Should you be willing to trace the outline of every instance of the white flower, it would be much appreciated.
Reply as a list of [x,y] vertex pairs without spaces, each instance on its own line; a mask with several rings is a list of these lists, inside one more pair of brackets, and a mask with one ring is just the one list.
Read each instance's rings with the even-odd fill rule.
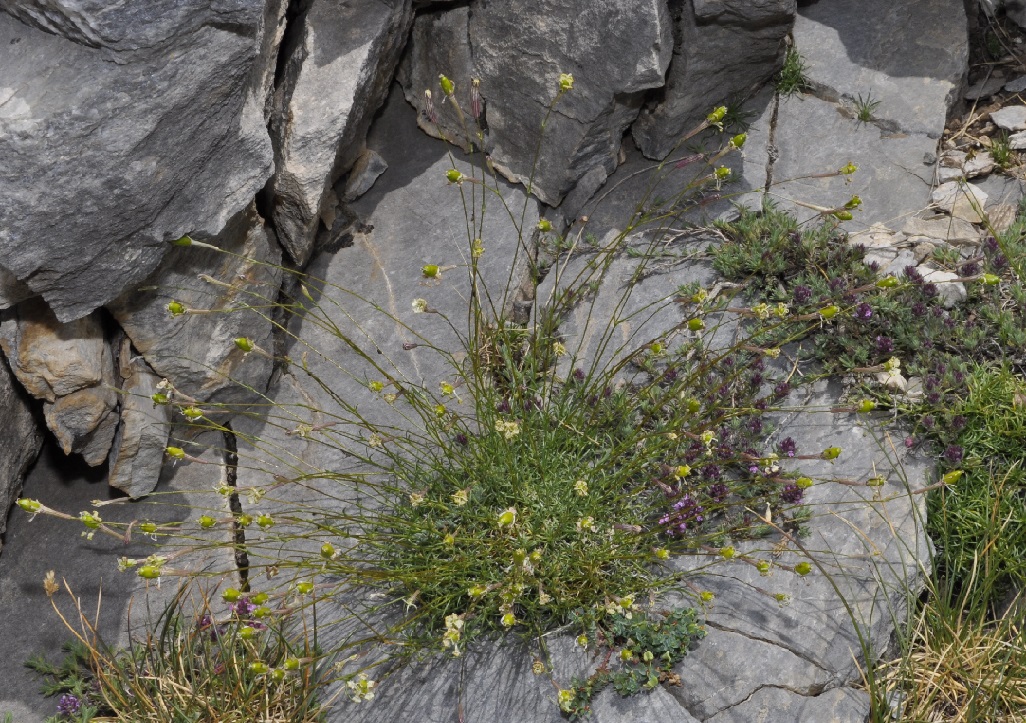
[[412,301],[412,306],[413,312],[417,314],[424,313],[428,310],[428,306],[426,300],[421,298],[417,298]]

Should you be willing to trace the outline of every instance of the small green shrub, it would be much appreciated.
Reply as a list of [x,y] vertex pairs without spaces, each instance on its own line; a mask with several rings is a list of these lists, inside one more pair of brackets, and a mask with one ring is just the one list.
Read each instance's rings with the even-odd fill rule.
[[786,51],[783,64],[776,77],[776,86],[778,93],[784,96],[788,96],[806,92],[809,88],[809,83],[806,76],[807,66],[805,59],[794,46],[789,46]]

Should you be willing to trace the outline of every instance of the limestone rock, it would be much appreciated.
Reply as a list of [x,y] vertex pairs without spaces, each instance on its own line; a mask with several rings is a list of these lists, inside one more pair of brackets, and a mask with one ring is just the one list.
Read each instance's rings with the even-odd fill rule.
[[388,165],[380,155],[372,150],[368,149],[359,157],[351,170],[344,189],[344,200],[351,202],[366,193],[380,176],[387,170]]
[[632,127],[632,134],[638,147],[647,157],[661,159],[671,152],[682,136],[698,124],[716,106],[748,94],[778,71],[784,55],[783,40],[794,22],[796,7],[794,0],[766,0],[756,3],[745,0],[699,0],[693,3],[670,2],[674,18],[674,39],[673,54],[664,89],[657,100],[645,108]]
[[23,282],[19,281],[13,274],[0,266],[0,310],[8,308],[19,302],[32,297],[34,294]]
[[98,466],[106,459],[118,424],[118,402],[115,386],[113,362],[109,346],[105,343],[102,350],[101,383],[72,392],[44,405],[44,412],[47,425],[52,431],[65,454],[80,453],[89,466]]
[[749,723],[753,721],[815,721],[819,723],[864,723],[870,714],[870,702],[868,694],[864,691],[851,688],[834,688],[818,695],[804,696],[782,688],[766,686],[753,693],[751,697],[734,707],[706,720],[710,723]]
[[[26,470],[38,454],[42,441],[42,433],[35,421],[29,397],[15,380],[1,356],[0,358],[0,414],[3,420],[3,432],[0,436],[0,537],[5,532],[7,520],[7,512],[18,496]],[[0,550],[4,544],[0,538]]]
[[935,284],[944,307],[951,308],[967,299],[967,291],[963,283],[956,281],[960,276],[954,273],[925,266],[920,269],[925,282]]
[[1009,203],[999,203],[991,207],[987,212],[988,221],[995,232],[1000,233],[1006,232],[1014,222],[1017,214],[1017,207]]
[[334,182],[355,163],[371,120],[385,97],[413,18],[411,0],[387,3],[374,0],[314,0],[295,22],[299,24],[295,46],[287,49],[283,76],[275,93],[276,115],[271,125],[275,147],[274,218],[280,241],[294,261],[301,265],[309,259],[327,193]]
[[984,151],[975,154],[972,158],[967,160],[963,165],[963,171],[966,178],[973,178],[991,173],[995,167],[995,162],[990,151]]
[[[236,346],[234,339],[245,336],[269,354],[273,349],[272,327],[267,306],[276,303],[282,275],[281,252],[273,235],[252,206],[234,222],[220,235],[210,242],[224,252],[192,247],[175,247],[143,288],[124,295],[107,306],[139,352],[160,377],[168,378],[179,392],[198,401],[230,402],[253,399],[246,387],[264,392],[271,370],[271,360],[258,353],[246,354]],[[198,313],[186,313],[172,318],[166,307],[173,300]]]
[[975,101],[989,97],[1001,90],[1004,84],[1004,78],[995,76],[988,79],[981,79],[970,86],[963,94],[964,99],[970,101]]
[[865,0],[855,3],[838,0],[820,0],[801,9],[794,26],[793,38],[808,65],[807,76],[817,96],[834,101],[861,95],[880,102],[873,113],[876,124],[890,132],[925,135],[934,141],[942,136],[949,107],[957,101],[967,65],[969,44],[965,8],[962,0],[912,0],[900,3],[889,0]]
[[53,403],[60,397],[101,383],[104,378],[104,357],[106,345],[101,325],[96,314],[66,323],[60,323],[42,299],[34,299],[21,304],[0,325],[0,345],[19,381],[35,397]]
[[989,196],[981,188],[969,183],[960,183],[951,181],[936,188],[931,195],[931,200],[936,207],[950,214],[955,218],[961,219],[971,223],[980,223],[983,219],[981,213],[986,205]]
[[171,411],[169,406],[156,405],[151,399],[161,380],[140,357],[131,354],[130,342],[126,339],[123,343],[122,359],[128,358],[128,364],[121,369],[123,378],[121,419],[110,458],[108,484],[133,497],[139,497],[153,491],[158,481],[164,459],[171,422]]
[[909,237],[920,236],[930,239],[936,239],[953,244],[978,241],[980,235],[978,230],[965,220],[943,216],[925,218],[911,217],[907,219],[903,228],[904,233]]
[[1007,82],[1003,87],[1004,90],[1013,93],[1019,93],[1026,89],[1026,75],[1024,75]]
[[282,0],[127,0],[115,4],[94,0],[5,0],[0,18],[0,64],[5,69],[0,94],[0,253],[5,268],[46,300],[62,322],[82,317],[148,276],[167,252],[169,241],[188,233],[200,238],[215,236],[261,190],[272,171],[271,145],[265,128],[264,109],[282,11]]
[[1009,136],[1009,147],[1014,150],[1022,150],[1026,149],[1026,131],[1020,131]]
[[1026,130],[1026,106],[1019,105],[1017,106],[1007,106],[991,113],[991,120],[999,127],[1008,131],[1021,131]]
[[[399,74],[407,99],[422,112],[418,123],[428,132],[466,147],[470,144],[453,108],[439,87],[438,74],[445,74],[454,82],[456,99],[466,115],[473,135],[475,103],[471,103],[472,79],[479,79],[480,109],[488,125],[482,145],[498,171],[511,180],[526,184],[533,175],[532,190],[544,201],[554,206],[591,169],[601,167],[608,175],[615,167],[623,133],[638,114],[646,90],[662,86],[673,48],[670,16],[666,3],[655,0],[541,0],[529,4],[473,1],[466,5],[422,14],[416,19],[408,55]],[[574,88],[561,98],[543,133],[540,127],[557,92],[560,73],[574,74]],[[424,91],[432,90],[434,111],[429,114]]]

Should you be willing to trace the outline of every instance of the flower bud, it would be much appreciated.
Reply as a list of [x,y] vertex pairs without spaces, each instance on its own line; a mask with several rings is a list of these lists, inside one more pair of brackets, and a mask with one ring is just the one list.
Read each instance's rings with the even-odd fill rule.
[[232,603],[237,602],[241,597],[240,591],[234,588],[226,588],[222,593],[222,598],[225,602]]
[[262,675],[267,673],[270,669],[268,665],[260,661],[256,661],[249,664],[248,668],[250,672],[256,675]]
[[212,527],[216,524],[216,520],[212,517],[208,515],[203,515],[198,520],[201,527],[208,529]]
[[996,285],[1000,283],[1000,277],[990,273],[985,273],[980,277],[984,284],[989,285]]
[[845,204],[844,208],[850,210],[857,208],[863,204],[862,199],[857,195],[853,195],[849,201]]
[[272,517],[264,513],[257,516],[257,523],[261,528],[266,529],[272,527],[275,523]]
[[314,587],[313,583],[307,581],[297,583],[296,589],[299,593],[304,595],[312,593]]
[[757,561],[756,567],[759,572],[761,576],[766,576],[770,573],[771,566],[770,562],[763,560]]
[[712,601],[715,597],[714,593],[710,591],[702,591],[700,594],[700,598],[703,603],[707,603]]
[[444,93],[448,96],[453,95],[454,91],[454,85],[453,81],[443,74],[439,74],[439,82],[442,89]]
[[151,399],[155,405],[165,405],[169,403],[169,399],[167,395],[159,392],[151,395]]
[[438,276],[439,272],[439,267],[434,264],[430,264],[422,266],[422,273],[425,278],[434,278]]
[[138,568],[137,573],[138,576],[144,579],[156,579],[160,577],[160,568],[156,565],[144,565]]
[[185,235],[181,237],[170,242],[175,246],[187,247],[192,245],[193,241],[189,235]]
[[32,514],[38,513],[42,509],[42,504],[37,500],[25,498],[21,498],[17,500],[18,506],[25,511]]
[[198,419],[203,417],[203,412],[198,407],[190,406],[183,409],[182,410],[183,415],[187,417],[189,420],[194,421]]
[[497,523],[500,528],[505,527],[509,527],[515,524],[517,517],[517,511],[513,506],[500,513]]
[[722,558],[726,560],[734,559],[736,553],[735,549],[731,546],[725,546],[720,549],[719,553]]
[[829,447],[821,452],[821,458],[825,460],[833,460],[837,458],[842,452],[841,448],[837,447]]
[[804,561],[799,563],[795,566],[794,570],[798,575],[803,577],[807,575],[812,571],[812,567],[810,563]]
[[833,212],[833,216],[837,219],[841,221],[849,221],[853,219],[853,215],[850,211],[844,210],[841,210]]
[[716,179],[721,181],[725,179],[732,175],[732,171],[729,167],[721,166],[716,168],[714,172]]
[[706,119],[711,125],[716,125],[722,122],[728,109],[724,106],[719,106],[713,110],[710,114],[708,114]]
[[831,305],[820,309],[819,314],[824,319],[830,319],[837,315],[840,310],[838,306],[835,305]]
[[333,545],[329,543],[324,543],[320,549],[320,554],[322,558],[329,559],[334,558],[336,551]]
[[552,230],[552,225],[550,221],[546,219],[542,219],[538,221],[537,227],[539,231],[544,232],[548,232]]
[[102,521],[98,513],[85,511],[79,513],[79,518],[86,527],[93,530],[97,529],[101,526]]
[[943,476],[941,480],[943,484],[948,485],[957,483],[964,473],[962,470],[953,470],[948,472]]
[[697,318],[693,318],[688,321],[687,326],[690,331],[695,332],[705,329],[705,324],[703,319]]
[[871,412],[876,409],[877,404],[873,401],[867,399],[860,402],[857,408],[859,412],[863,413],[867,413]]
[[180,302],[176,301],[171,301],[165,307],[168,312],[174,317],[178,316],[182,314],[186,311],[185,307]]
[[139,525],[139,529],[146,534],[152,534],[156,533],[157,529],[157,525],[152,522],[144,522]]
[[851,175],[855,173],[858,169],[857,165],[850,162],[841,168],[837,172],[842,175]]
[[235,346],[245,353],[248,353],[254,350],[255,346],[251,339],[244,337],[239,337],[234,339]]
[[894,288],[900,286],[901,282],[895,277],[890,275],[876,282],[876,286],[879,288]]
[[744,145],[747,139],[747,133],[741,133],[736,135],[731,139],[730,144],[733,148],[737,149],[741,149]]
[[559,75],[558,82],[560,92],[567,92],[573,89],[574,79],[572,74],[563,73]]

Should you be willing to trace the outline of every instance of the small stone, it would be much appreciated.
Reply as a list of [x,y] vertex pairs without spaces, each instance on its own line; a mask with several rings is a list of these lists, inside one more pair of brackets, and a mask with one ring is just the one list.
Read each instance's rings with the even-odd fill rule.
[[918,269],[927,283],[935,284],[945,308],[951,308],[968,298],[965,286],[961,282],[955,281],[960,277],[955,273],[932,268],[928,266],[922,266]]
[[875,264],[880,276],[886,276],[885,269],[897,258],[898,254],[897,249],[883,248],[877,248],[865,254],[863,258],[864,264],[868,267]]
[[1011,131],[1019,131],[1026,130],[1026,106],[1021,105],[1005,107],[991,113],[991,120],[998,126],[1003,129]]
[[902,249],[896,255],[883,269],[879,276],[883,277],[890,276],[900,277],[907,266],[914,265],[915,259],[913,251],[909,249]]
[[972,178],[990,173],[994,170],[995,164],[992,153],[985,151],[975,154],[974,156],[963,163],[962,169],[966,178]]
[[961,169],[961,168],[965,161],[967,156],[966,152],[955,150],[947,150],[940,156],[939,163],[942,167],[945,167]]
[[966,100],[973,101],[989,97],[1001,90],[1003,83],[1003,79],[992,77],[986,80],[981,80],[974,83],[966,90],[963,96]]
[[978,241],[980,234],[978,230],[969,223],[961,219],[944,216],[938,216],[926,219],[914,217],[908,218],[902,230],[908,237],[921,236],[931,239],[936,239],[953,244]]
[[942,184],[964,178],[964,174],[961,168],[957,168],[941,166],[937,170],[938,181]]
[[345,186],[344,197],[345,201],[352,201],[366,193],[380,176],[387,170],[388,165],[380,155],[374,151],[368,149],[359,157],[351,171]]
[[1003,87],[1005,91],[1016,93],[1026,90],[1026,75],[1023,75],[1006,83]]
[[983,190],[972,184],[966,183],[962,184],[952,181],[943,184],[934,190],[931,196],[932,202],[939,208],[950,213],[953,217],[962,219],[971,223],[979,223],[983,220],[981,213],[989,196]]
[[910,377],[907,381],[907,386],[905,392],[906,397],[913,399],[917,399],[923,397],[922,377]]
[[913,250],[913,254],[917,265],[921,263],[933,254],[937,247],[928,241],[924,241],[914,246]]
[[999,233],[1004,233],[1014,223],[1017,212],[1016,206],[1008,203],[1001,203],[995,205],[988,210],[987,214],[990,225],[994,232]]
[[1012,150],[1022,150],[1026,149],[1026,132],[1020,132],[1012,135],[1008,138],[1009,146]]
[[900,232],[895,233],[881,223],[876,223],[869,227],[871,228],[849,235],[849,245],[860,245],[868,249],[887,248],[891,248],[901,243],[905,240],[905,235]]

